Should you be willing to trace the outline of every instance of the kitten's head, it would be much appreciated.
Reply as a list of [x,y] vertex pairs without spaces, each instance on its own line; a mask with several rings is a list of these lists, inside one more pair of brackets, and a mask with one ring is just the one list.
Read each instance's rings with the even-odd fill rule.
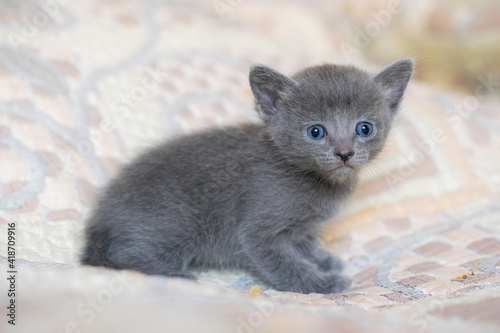
[[288,161],[307,170],[318,172],[331,179],[340,180],[355,174],[359,168],[369,162],[382,150],[394,116],[397,112],[414,66],[414,59],[404,57],[377,74],[372,75],[351,66],[325,65],[306,68],[290,78],[266,66],[258,65],[252,67],[250,73],[250,84],[256,101],[257,109],[261,117],[268,124],[268,131],[274,143]]

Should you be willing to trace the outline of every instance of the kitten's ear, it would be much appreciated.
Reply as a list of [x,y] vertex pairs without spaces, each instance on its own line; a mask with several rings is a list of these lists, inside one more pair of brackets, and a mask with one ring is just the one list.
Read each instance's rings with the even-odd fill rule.
[[251,67],[249,76],[250,86],[254,96],[259,113],[263,120],[267,121],[277,113],[277,103],[281,97],[281,93],[289,86],[294,86],[296,82],[284,75],[264,65],[255,65]]
[[394,113],[398,110],[404,93],[413,70],[415,61],[411,58],[402,58],[389,66],[379,73],[374,78],[375,82],[380,83],[389,90],[389,100],[388,100],[391,111]]

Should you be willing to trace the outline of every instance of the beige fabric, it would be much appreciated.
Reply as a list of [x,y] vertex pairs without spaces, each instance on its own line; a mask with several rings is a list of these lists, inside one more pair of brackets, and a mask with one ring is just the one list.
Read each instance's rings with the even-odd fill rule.
[[[339,295],[304,295],[252,289],[253,299],[247,295],[250,286],[261,283],[244,272],[199,272],[200,283],[78,266],[78,254],[82,244],[82,230],[100,188],[128,161],[145,148],[164,139],[203,128],[256,120],[247,79],[249,64],[259,61],[286,73],[321,62],[349,63],[339,46],[344,37],[330,27],[324,11],[283,2],[219,1],[211,2],[185,1],[155,2],[81,1],[44,2],[45,10],[36,1],[0,1],[0,235],[7,235],[7,222],[15,222],[18,276],[18,323],[27,331],[71,331],[72,323],[84,331],[138,331],[138,324],[189,331],[320,331],[335,327],[342,331],[427,331],[445,332],[459,329],[497,331],[500,323],[495,310],[500,304],[500,148],[500,116],[497,105],[489,102],[499,87],[478,84],[477,95],[463,95],[440,91],[415,80],[410,83],[406,100],[388,145],[379,160],[364,170],[362,184],[341,216],[324,227],[323,238],[327,247],[347,261],[345,271],[353,280],[352,288]],[[1,270],[7,271],[7,237],[0,237]],[[357,58],[356,64],[373,71],[379,68]],[[98,309],[88,310],[94,299]]]

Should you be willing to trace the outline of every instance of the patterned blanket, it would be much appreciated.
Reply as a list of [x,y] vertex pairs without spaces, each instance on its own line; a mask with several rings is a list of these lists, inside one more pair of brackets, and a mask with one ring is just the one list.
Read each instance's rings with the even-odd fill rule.
[[[364,170],[361,185],[343,214],[325,226],[322,236],[326,247],[346,261],[345,274],[353,279],[352,287],[341,294],[307,295],[274,291],[245,272],[198,272],[199,282],[81,266],[78,262],[83,226],[100,190],[121,166],[147,147],[174,136],[214,126],[257,121],[247,77],[249,66],[257,61],[289,74],[306,66],[327,62],[350,63],[341,46],[341,38],[313,8],[284,2],[218,1],[34,1],[0,1],[0,266],[10,280],[1,278],[2,308],[1,332],[125,332],[148,331],[263,332],[379,331],[384,332],[497,332],[500,328],[500,166],[500,106],[490,101],[500,88],[495,78],[485,77],[471,95],[441,91],[416,80],[410,82],[404,105],[382,157]],[[382,68],[357,58],[356,64],[372,71]],[[16,327],[8,324],[10,308],[13,299]],[[8,296],[8,290],[15,290],[15,296]]]

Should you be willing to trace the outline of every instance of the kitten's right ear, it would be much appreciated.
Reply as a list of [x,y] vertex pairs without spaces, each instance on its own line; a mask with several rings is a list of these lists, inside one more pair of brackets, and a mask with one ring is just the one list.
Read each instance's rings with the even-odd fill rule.
[[263,120],[267,121],[276,114],[278,101],[281,97],[281,93],[288,87],[296,84],[296,82],[284,75],[264,65],[255,65],[251,67],[249,76],[250,86],[253,93],[260,116]]

